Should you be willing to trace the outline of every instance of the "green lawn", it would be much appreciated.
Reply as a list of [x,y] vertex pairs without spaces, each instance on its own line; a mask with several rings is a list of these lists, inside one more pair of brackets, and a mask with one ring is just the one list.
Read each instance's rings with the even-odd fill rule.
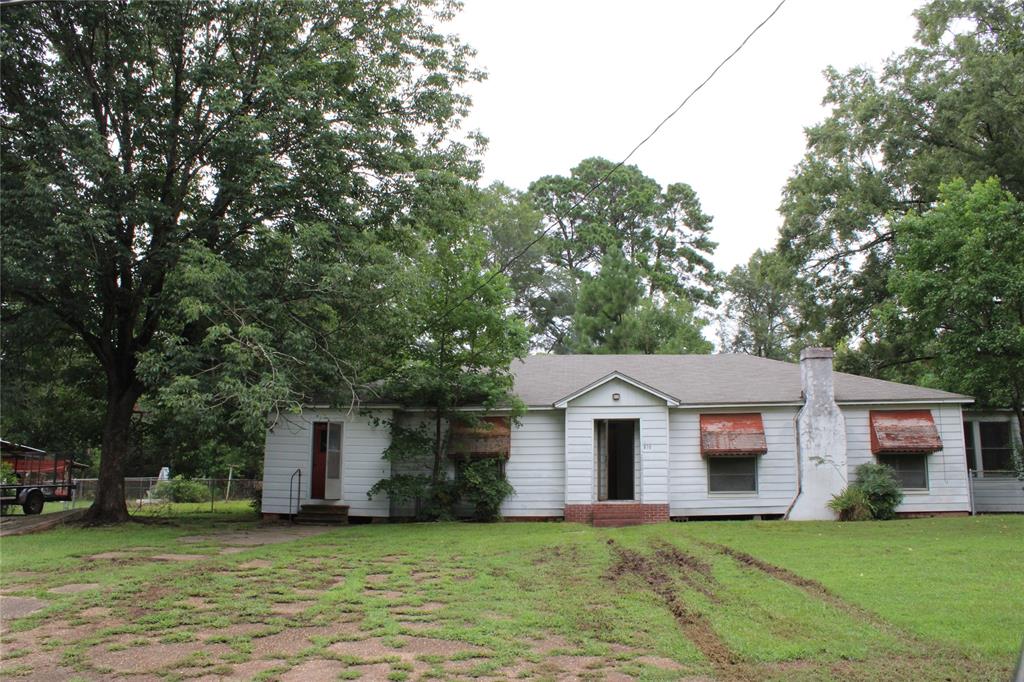
[[719,522],[674,524],[607,530],[572,524],[422,524],[355,526],[295,537],[288,526],[260,529],[239,503],[217,509],[177,506],[157,512],[151,523],[96,529],[71,528],[4,540],[0,560],[5,598],[36,599],[43,610],[6,623],[0,676],[104,678],[152,673],[170,679],[209,676],[274,679],[443,679],[454,678],[587,679],[678,679],[690,676],[748,680],[771,679],[985,680],[1009,677],[1024,628],[1024,516],[995,516],[856,524]]
[[[46,514],[58,512],[73,508],[71,502],[52,501],[54,502],[45,502],[41,513]],[[6,512],[9,515],[15,515],[19,516],[24,515],[20,505],[9,505]],[[74,506],[74,508],[79,508],[88,504],[79,500]]]

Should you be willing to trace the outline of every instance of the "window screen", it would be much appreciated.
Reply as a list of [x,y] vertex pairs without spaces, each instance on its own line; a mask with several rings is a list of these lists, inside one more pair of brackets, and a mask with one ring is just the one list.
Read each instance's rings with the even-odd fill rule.
[[982,464],[985,471],[1013,471],[1012,458],[1011,459],[1012,448],[1010,438],[1010,423],[1006,421],[988,421],[979,423],[980,428]]
[[757,492],[757,457],[709,457],[707,461],[710,492]]
[[326,477],[332,479],[336,479],[340,478],[341,459],[342,425],[339,423],[330,423],[328,426],[327,436],[326,461]]
[[901,454],[901,455],[887,456],[880,458],[881,463],[887,464],[895,470],[897,479],[903,489],[928,489],[927,464],[927,454]]

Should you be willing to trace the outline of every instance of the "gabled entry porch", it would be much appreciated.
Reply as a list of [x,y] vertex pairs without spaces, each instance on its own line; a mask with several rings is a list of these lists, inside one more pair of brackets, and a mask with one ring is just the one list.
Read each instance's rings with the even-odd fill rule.
[[565,446],[566,484],[565,519],[605,526],[619,526],[668,520],[668,408],[672,399],[618,374],[608,377],[576,395],[570,396],[555,406],[565,408]]

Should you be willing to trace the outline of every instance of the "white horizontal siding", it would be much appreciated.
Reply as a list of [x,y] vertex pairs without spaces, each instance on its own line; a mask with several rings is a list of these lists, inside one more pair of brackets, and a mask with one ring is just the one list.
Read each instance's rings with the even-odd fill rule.
[[[645,503],[664,503],[668,501],[668,410],[664,400],[618,379],[614,379],[571,401],[565,411],[565,502],[572,504],[589,504],[597,499],[595,467],[594,421],[611,419],[638,420],[640,424],[640,442],[639,465],[633,474],[636,485],[636,499]],[[619,400],[612,399],[617,392]]]
[[[898,512],[968,511],[970,506],[968,480],[961,409],[959,405],[901,405],[898,409],[930,409],[944,448],[927,456],[928,470],[928,491],[909,491],[905,494],[903,503],[897,508]],[[848,406],[842,408],[846,423],[848,448],[847,459],[849,479],[853,482],[855,469],[863,463],[878,461],[871,451],[869,410],[892,410],[894,406]]]
[[1024,513],[1024,482],[1013,478],[972,478],[975,511],[980,512],[1011,512]]
[[528,412],[521,417],[519,425],[513,425],[510,456],[506,466],[506,476],[516,492],[502,504],[502,514],[509,517],[524,516],[559,516],[563,515],[565,497],[564,414],[561,410]]
[[[670,515],[675,516],[701,516],[779,514],[785,513],[796,492],[796,452],[794,422],[797,407],[776,407],[756,409],[669,409],[670,437]],[[753,493],[709,493],[707,461],[701,457],[699,419],[701,413],[746,413],[757,411],[762,415],[768,452],[758,458],[757,477],[757,491]]]
[[[296,496],[296,483],[290,483],[293,472],[297,469],[302,471],[301,497],[299,503],[310,503],[312,455],[312,423],[319,421],[339,422],[344,423],[342,441],[342,499],[332,503],[348,505],[352,516],[388,516],[388,502],[386,498],[367,499],[367,492],[377,481],[389,475],[389,465],[381,456],[390,443],[390,431],[386,425],[375,426],[368,415],[332,410],[305,410],[297,415],[282,415],[267,433],[264,460],[264,482],[262,508],[266,513],[289,513],[289,484],[293,485],[291,496]],[[371,416],[381,419],[390,418],[390,411],[374,411]]]

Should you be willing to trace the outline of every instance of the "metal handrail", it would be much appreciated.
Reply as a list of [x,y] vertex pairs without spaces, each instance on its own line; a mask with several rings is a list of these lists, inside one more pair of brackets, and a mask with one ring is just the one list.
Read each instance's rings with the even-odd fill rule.
[[[301,468],[297,468],[291,475],[289,483],[289,503],[288,507],[289,511],[290,521],[294,524],[294,516],[298,513],[298,509],[301,499]],[[292,500],[292,484],[295,479],[298,475],[298,484],[296,488],[295,503],[295,508],[293,513]]]

